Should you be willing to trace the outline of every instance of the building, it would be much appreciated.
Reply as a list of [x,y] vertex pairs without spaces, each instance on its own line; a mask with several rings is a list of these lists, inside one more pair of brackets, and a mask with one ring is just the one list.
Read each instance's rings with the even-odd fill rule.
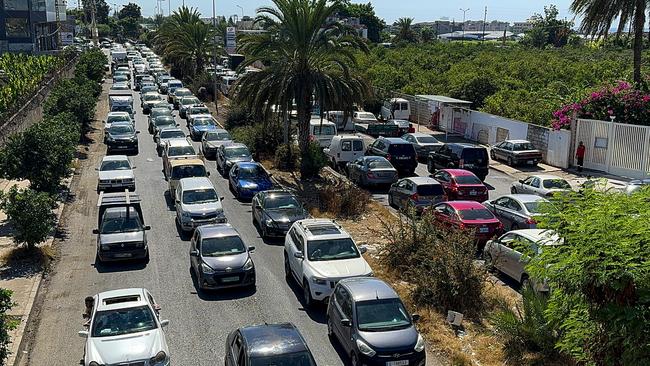
[[66,22],[66,5],[64,0],[0,0],[0,52],[22,52],[37,53],[50,51],[58,49],[58,41],[60,34],[57,25],[57,11],[59,22]]
[[416,31],[420,31],[422,29],[427,27],[433,30],[437,34],[441,34],[450,33],[461,29],[462,23],[456,23],[452,21],[445,19],[441,19],[443,20],[439,20],[428,22],[424,22],[418,23],[413,25],[413,29]]
[[524,33],[532,29],[533,27],[533,23],[529,20],[525,21],[522,21],[512,23],[514,24],[510,27],[510,31],[516,34]]
[[465,31],[500,31],[502,32],[510,27],[510,23],[494,20],[490,22],[485,22],[485,29],[483,28],[484,24],[483,20],[475,21],[469,20],[464,23],[464,27]]
[[361,23],[359,18],[351,17],[343,17],[338,14],[329,17],[326,21],[329,22],[339,22],[355,30],[358,36],[367,40],[368,36],[368,31],[367,26]]

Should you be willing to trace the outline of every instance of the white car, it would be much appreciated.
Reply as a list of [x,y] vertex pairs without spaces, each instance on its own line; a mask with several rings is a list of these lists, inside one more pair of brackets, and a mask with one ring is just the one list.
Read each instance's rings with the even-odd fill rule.
[[133,170],[135,168],[126,155],[110,155],[104,157],[98,169],[98,178],[97,191],[104,191],[110,189],[122,190],[127,189],[133,191],[135,190],[135,178]]
[[109,112],[106,119],[105,124],[104,123],[105,130],[108,130],[113,122],[129,122],[133,125],[133,120],[128,112]]
[[294,223],[285,237],[284,256],[285,273],[288,278],[293,277],[303,289],[303,299],[306,307],[310,306],[316,301],[323,301],[329,298],[337,282],[345,278],[367,276],[373,276],[372,269],[362,256],[366,251],[365,247],[357,247],[351,236],[338,224],[332,220],[322,219],[305,219]]
[[544,175],[541,174],[537,175],[531,175],[523,179],[512,183],[511,188],[511,194],[532,194],[544,197],[551,197],[557,193],[564,192],[568,192],[572,191],[572,187],[565,179],[552,175]]
[[170,365],[170,356],[163,328],[169,324],[169,320],[159,320],[159,314],[160,308],[155,302],[150,292],[143,288],[132,288],[103,292],[93,296],[93,303],[87,330],[78,332],[79,336],[86,339],[83,362],[85,366],[116,365],[133,365],[166,366]]
[[192,177],[180,179],[176,187],[175,196],[176,220],[181,229],[185,232],[189,232],[200,226],[204,225],[220,223],[226,223],[227,221],[221,202],[224,197],[219,197],[210,179],[206,177]]

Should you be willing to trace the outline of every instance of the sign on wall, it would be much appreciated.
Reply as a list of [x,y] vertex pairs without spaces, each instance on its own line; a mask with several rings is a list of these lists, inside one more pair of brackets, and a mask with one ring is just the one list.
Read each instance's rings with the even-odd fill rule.
[[226,32],[226,49],[228,53],[234,53],[236,49],[236,28],[234,27],[227,27]]

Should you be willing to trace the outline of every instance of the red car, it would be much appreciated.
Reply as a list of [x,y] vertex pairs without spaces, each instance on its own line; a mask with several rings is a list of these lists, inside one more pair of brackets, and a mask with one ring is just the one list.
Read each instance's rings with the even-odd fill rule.
[[461,169],[440,169],[432,177],[441,183],[450,201],[459,200],[468,200],[480,202],[488,201],[488,189],[476,175],[469,171]]
[[437,204],[432,207],[434,220],[443,226],[461,229],[475,229],[475,239],[480,245],[484,245],[492,236],[499,235],[503,230],[503,225],[494,215],[491,211],[481,204],[474,201],[449,201]]

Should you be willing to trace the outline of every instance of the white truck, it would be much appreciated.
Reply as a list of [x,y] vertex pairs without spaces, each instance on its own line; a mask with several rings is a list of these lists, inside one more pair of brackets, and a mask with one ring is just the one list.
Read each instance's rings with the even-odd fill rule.
[[334,137],[337,135],[337,129],[335,124],[327,120],[322,120],[319,118],[312,118],[310,121],[309,131],[310,139],[319,142],[320,146],[324,148],[329,146],[332,139]]
[[365,149],[365,142],[361,136],[353,135],[338,135],[333,137],[329,147],[324,149],[323,151],[334,168],[338,168],[345,169],[347,163],[355,160],[364,155]]
[[135,111],[133,107],[133,97],[129,94],[109,94],[109,112],[128,112],[132,120],[134,120]]
[[410,104],[408,100],[401,98],[392,98],[392,99],[385,101],[381,109],[381,113],[382,119],[387,120],[395,119],[396,120],[409,120],[411,112],[410,109]]

